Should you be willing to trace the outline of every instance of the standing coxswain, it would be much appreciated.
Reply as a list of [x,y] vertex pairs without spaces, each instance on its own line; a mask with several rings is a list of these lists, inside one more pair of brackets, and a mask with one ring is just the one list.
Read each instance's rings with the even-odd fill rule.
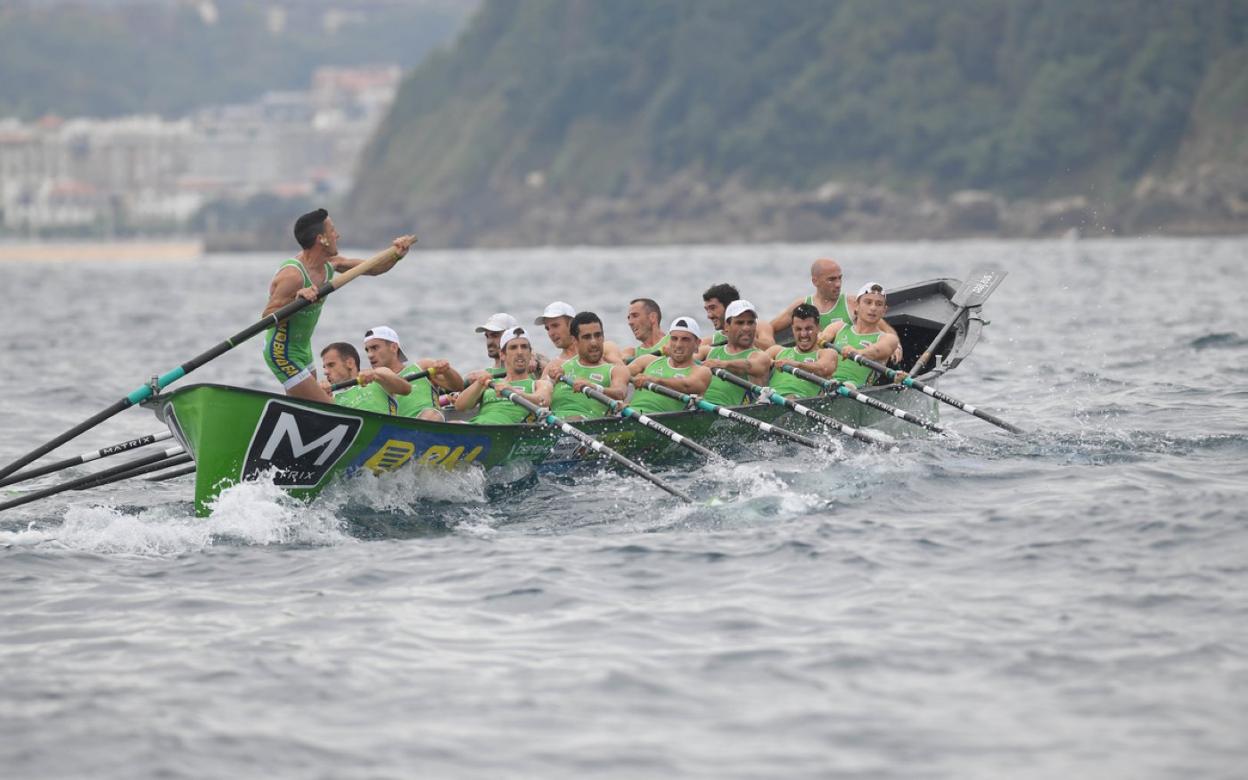
[[[266,363],[289,396],[328,403],[334,401],[319,385],[316,378],[312,344],[312,335],[320,315],[323,303],[317,300],[317,289],[332,279],[335,272],[344,272],[360,264],[364,260],[343,258],[338,255],[339,234],[324,208],[298,217],[294,226],[294,235],[302,250],[294,257],[283,262],[269,284],[269,298],[262,315],[266,318],[298,298],[313,302],[266,331],[263,354]],[[387,272],[407,252],[413,239],[397,237],[393,243],[396,254],[394,259],[380,264],[367,272],[370,276]]]

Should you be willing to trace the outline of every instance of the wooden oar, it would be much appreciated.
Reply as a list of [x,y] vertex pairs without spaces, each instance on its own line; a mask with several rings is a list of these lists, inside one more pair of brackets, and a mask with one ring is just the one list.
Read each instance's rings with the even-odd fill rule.
[[[162,375],[152,377],[149,383],[141,386],[107,408],[0,469],[0,480],[40,457],[124,410],[153,396],[165,387],[270,327],[274,326],[312,303],[301,296],[270,315],[261,319],[215,346]],[[390,247],[349,270],[336,275],[317,289],[317,300],[321,300],[359,276],[395,258],[397,249]]]
[[[181,447],[174,447],[121,464],[117,466],[87,475],[43,489],[29,493],[5,502],[0,502],[0,512],[66,491],[99,484],[106,484],[109,478],[124,474],[135,477],[134,470],[161,462],[166,466],[176,465],[170,461],[185,454]],[[189,455],[184,456],[189,459]]]
[[940,401],[1014,433],[1024,433],[1024,430],[974,406],[952,397],[912,377],[859,354],[852,353],[841,356],[877,371],[892,381],[899,382],[904,386],[920,391]]
[[[346,390],[359,384],[359,377],[333,384],[330,388],[331,393]],[[429,370],[421,370],[410,374],[405,375],[401,374],[399,376],[404,379],[410,381],[415,381],[428,376]]]
[[893,443],[892,439],[879,432],[870,432],[850,426],[831,417],[815,411],[776,392],[770,387],[757,385],[724,369],[711,369],[713,374],[723,380],[742,387],[774,404],[783,406],[836,431],[867,443],[886,446]]
[[784,365],[781,370],[800,378],[817,384],[825,390],[850,399],[879,410],[897,418],[940,434],[944,433],[943,427],[923,419],[911,413],[850,388],[838,380],[825,378],[803,369],[790,365]]
[[0,480],[0,487],[21,482],[68,468],[142,447],[171,438],[173,433],[164,431],[112,445],[44,466],[26,470]]
[[950,329],[967,309],[982,304],[996,288],[1006,276],[1006,272],[993,269],[977,269],[955,294],[950,302],[958,308],[954,315],[950,318],[911,368],[910,373],[917,375],[931,358],[934,351]]
[[[723,460],[718,455],[694,441],[684,436],[654,420],[647,415],[609,396],[595,388],[586,386],[581,390],[583,394],[605,405],[620,416],[630,419],[662,435],[676,443],[689,449],[709,460]],[[570,387],[574,387],[574,380],[565,374],[560,380]]]
[[693,503],[693,498],[686,493],[669,484],[640,465],[607,446],[593,437],[579,430],[532,402],[507,388],[495,390],[505,398],[528,410],[542,424],[560,431],[575,438],[599,453],[639,475],[669,493],[689,503]]
[[785,438],[811,448],[829,451],[830,447],[803,435],[748,416],[729,408],[706,401],[702,398],[683,393],[649,381],[644,388],[665,396],[681,401],[692,408],[717,415],[733,421],[751,426],[763,432]]

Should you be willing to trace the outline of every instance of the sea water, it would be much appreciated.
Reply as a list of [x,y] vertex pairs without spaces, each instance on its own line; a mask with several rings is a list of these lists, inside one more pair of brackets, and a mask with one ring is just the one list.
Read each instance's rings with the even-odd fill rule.
[[[690,507],[623,473],[531,481],[499,493],[479,474],[409,470],[340,484],[309,506],[262,482],[227,490],[207,519],[192,516],[190,478],[72,492],[0,514],[0,775],[6,778],[817,777],[1240,778],[1248,757],[1248,372],[1248,240],[1154,240],[415,251],[386,277],[359,279],[327,301],[315,347],[385,324],[397,329],[408,353],[475,369],[486,361],[476,325],[503,309],[526,325],[556,298],[601,314],[610,340],[632,344],[624,318],[630,298],[655,297],[670,318],[701,313],[701,290],[728,280],[768,316],[809,291],[808,263],[825,254],[840,259],[850,292],[870,280],[891,286],[997,266],[1010,274],[983,309],[990,324],[975,351],[940,387],[1028,429],[1017,437],[945,406],[951,437],[907,439],[892,453],[848,442],[826,455],[761,444],[752,460],[664,473],[700,500]],[[200,262],[5,265],[0,320],[0,462],[7,462],[257,319],[280,255],[211,256]],[[185,379],[275,389],[254,341],[234,350]],[[161,429],[147,410],[130,410],[59,451],[62,457]],[[38,487],[90,468],[37,480]]]

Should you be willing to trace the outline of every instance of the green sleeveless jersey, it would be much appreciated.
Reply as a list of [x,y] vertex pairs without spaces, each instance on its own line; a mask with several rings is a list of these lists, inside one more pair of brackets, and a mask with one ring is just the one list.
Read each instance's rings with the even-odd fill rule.
[[727,338],[721,329],[717,329],[712,333],[711,342],[711,346],[721,346],[727,344]]
[[[818,384],[795,376],[777,368],[772,371],[769,381],[769,386],[784,397],[791,398],[799,397],[804,398],[814,397],[820,394],[821,388]],[[788,360],[804,363],[817,363],[819,350],[818,346],[810,352],[801,352],[795,346],[782,349],[775,357],[775,361]]]
[[[589,418],[606,416],[609,411],[607,406],[576,391],[562,381],[555,383],[552,399],[551,411],[558,417],[578,416]],[[610,375],[613,364],[605,362],[596,366],[583,366],[578,357],[567,359],[563,364],[564,375],[574,380],[581,379],[604,388],[610,384]]]
[[[483,393],[478,403],[480,412],[469,421],[474,424],[515,424],[523,422],[529,414],[528,410],[517,404],[501,396],[492,388],[487,388]],[[534,392],[536,380],[526,379],[507,383],[513,387],[518,388],[523,392],[530,394]]]
[[[400,395],[395,398],[398,407],[397,414],[404,417],[416,417],[423,411],[430,408],[437,409],[437,397],[433,386],[427,376],[421,379],[409,380],[412,388],[408,395]],[[412,362],[404,366],[398,373],[403,376],[416,373],[422,370],[418,363]]]
[[[743,404],[745,397],[745,389],[734,384],[713,376],[704,397],[706,401],[719,405],[733,406]],[[712,348],[708,354],[706,359],[727,360],[743,360],[759,350],[754,347],[735,353],[730,353],[725,345]]]
[[669,337],[666,333],[662,338],[651,347],[647,347],[638,346],[635,351],[634,355],[634,359],[647,355],[656,354],[662,354],[662,351],[669,341]]
[[[684,404],[680,401],[647,389],[641,389],[634,392],[628,405],[639,412],[650,413],[677,411],[684,409]],[[649,376],[665,378],[687,376],[695,365],[691,364],[683,368],[675,368],[671,366],[667,356],[662,356],[648,365],[641,373],[645,376]]]
[[379,382],[373,382],[366,386],[356,386],[337,393],[334,397],[335,404],[349,408],[370,411],[385,414],[395,414],[397,410],[397,403],[382,387]]
[[[852,360],[841,357],[838,361],[838,366],[833,378],[840,381],[852,383],[860,387],[868,384],[874,379],[874,373],[871,369],[861,365]],[[883,332],[878,332],[866,334],[858,334],[851,325],[840,329],[834,338],[833,345],[839,356],[841,348],[848,346],[861,349],[877,342]]]
[[[319,300],[306,306],[279,324],[267,329],[263,347],[265,360],[269,367],[279,379],[291,379],[302,371],[313,369],[312,335],[321,314],[324,301]],[[287,267],[293,267],[299,270],[303,278],[303,288],[312,287],[312,282],[301,262],[294,258],[289,258],[282,263],[276,273]],[[329,263],[325,263],[326,282],[333,279],[333,266]]]
[[[826,312],[820,312],[819,325],[820,331],[827,328],[832,322],[839,320],[845,323],[846,326],[852,326],[852,316],[850,312],[846,296],[843,291],[839,296],[834,306]],[[814,296],[806,296],[805,303],[814,305]]]

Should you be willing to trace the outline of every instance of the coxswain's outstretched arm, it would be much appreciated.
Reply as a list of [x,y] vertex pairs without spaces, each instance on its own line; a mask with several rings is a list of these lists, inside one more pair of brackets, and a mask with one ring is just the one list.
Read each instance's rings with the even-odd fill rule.
[[[365,273],[365,275],[380,275],[390,270],[406,254],[415,238],[413,237],[400,237],[393,240],[392,245],[397,253],[393,259],[379,264]],[[363,262],[363,259],[348,258],[337,256],[330,260],[335,272],[343,272],[351,269]]]

